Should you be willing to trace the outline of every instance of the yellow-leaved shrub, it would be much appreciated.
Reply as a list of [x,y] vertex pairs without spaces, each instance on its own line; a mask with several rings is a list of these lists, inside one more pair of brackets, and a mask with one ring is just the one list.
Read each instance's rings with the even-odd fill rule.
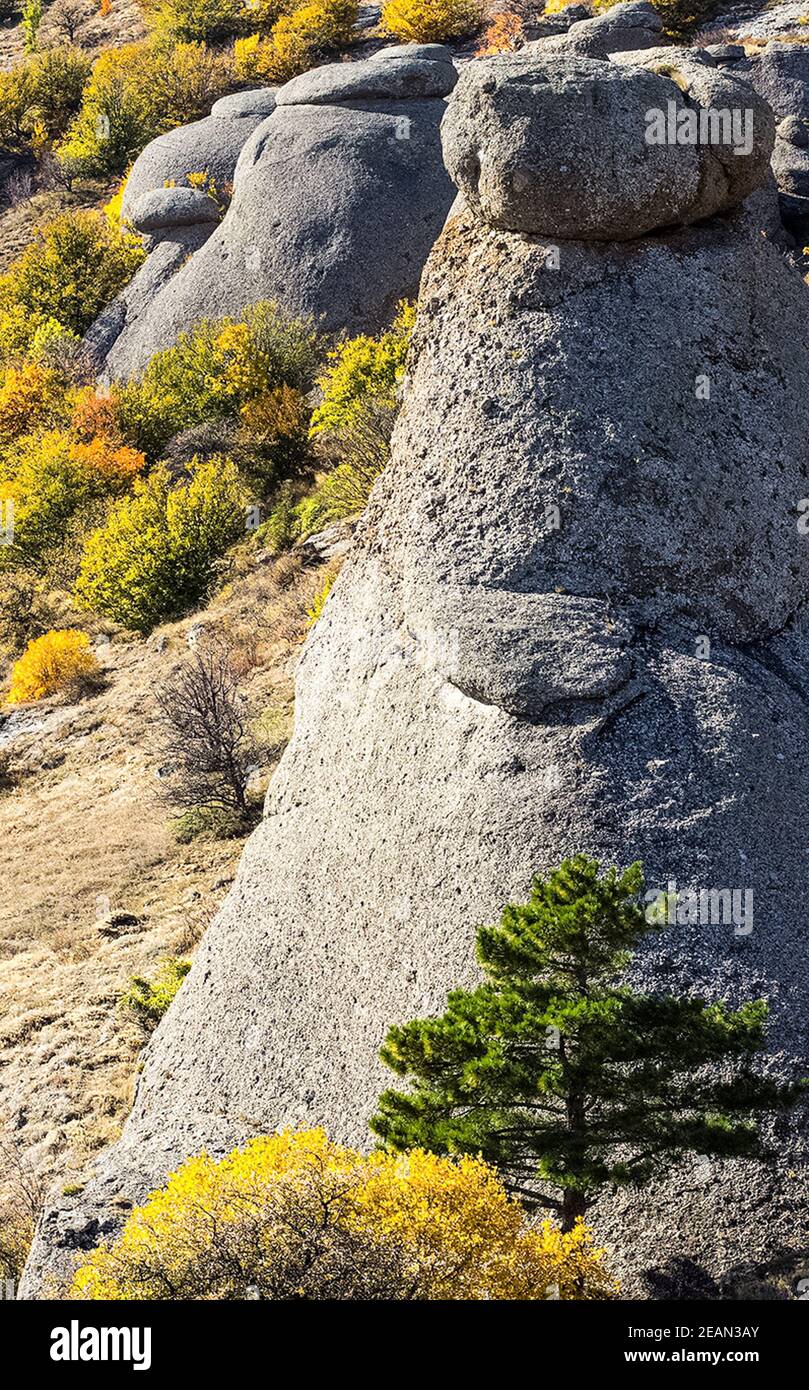
[[46,633],[30,642],[25,651],[13,667],[8,703],[14,704],[41,699],[47,695],[68,689],[99,671],[98,663],[91,649],[87,634],[74,628]]
[[255,34],[237,41],[234,47],[234,62],[236,74],[240,81],[285,82],[306,71],[329,52],[345,47],[352,42],[358,14],[357,0],[311,0],[290,14],[281,15],[266,41]]
[[471,1157],[454,1160],[417,1150],[401,1156],[379,1152],[366,1156],[331,1142],[320,1129],[258,1138],[218,1161],[204,1153],[189,1160],[130,1217],[115,1244],[94,1250],[76,1276],[71,1296],[83,1299],[239,1299],[249,1296],[277,1300],[317,1299],[470,1300],[497,1299],[603,1299],[617,1291],[584,1224],[564,1235],[548,1221],[531,1230],[519,1205],[508,1196],[493,1169]]
[[462,37],[479,29],[483,23],[484,11],[481,0],[389,0],[382,8],[382,27],[384,32],[394,35],[402,41],[422,43],[441,42]]

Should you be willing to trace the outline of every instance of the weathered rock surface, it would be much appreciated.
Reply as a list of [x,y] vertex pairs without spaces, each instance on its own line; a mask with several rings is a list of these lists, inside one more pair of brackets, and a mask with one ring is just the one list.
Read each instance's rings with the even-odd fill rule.
[[[492,225],[506,230],[605,240],[628,240],[659,226],[696,221],[736,205],[764,179],[773,147],[774,123],[769,108],[736,78],[703,66],[678,64],[675,77],[650,69],[584,58],[545,57],[541,50],[467,66],[443,126],[447,167],[469,204]],[[696,123],[702,110],[748,107],[752,110],[751,148],[748,154],[731,144],[646,143],[649,111],[667,113],[672,104],[678,114],[691,112]]]
[[154,242],[149,238],[150,254],[131,281],[101,314],[84,337],[83,342],[100,374],[109,381],[109,375],[105,365],[117,341],[127,329],[134,331],[137,324],[148,312],[152,303],[193,252],[199,249],[213,230],[212,224],[198,224],[190,227],[170,229],[165,237],[157,236]]
[[277,107],[309,105],[331,105],[364,101],[408,101],[421,98],[441,98],[449,95],[457,80],[456,70],[451,63],[388,56],[382,65],[376,58],[345,64],[333,64],[313,69],[292,80],[277,91]]
[[599,14],[573,23],[563,35],[539,41],[547,51],[554,49],[596,58],[606,58],[609,54],[625,50],[637,50],[653,47],[662,42],[663,24],[660,14],[648,0],[628,0]]
[[164,188],[167,182],[185,184],[188,174],[205,172],[219,189],[232,180],[239,153],[254,128],[267,117],[263,111],[248,114],[239,115],[211,116],[172,130],[158,137],[146,147],[135,162],[127,181],[122,204],[122,217],[128,220],[137,201],[145,193]]
[[750,58],[746,68],[747,79],[768,103],[779,119],[794,116],[809,119],[809,46],[775,41],[768,43],[760,55]]
[[[399,299],[416,293],[422,266],[452,203],[453,190],[442,161],[439,128],[446,107],[442,96],[456,80],[453,66],[442,61],[390,60],[330,65],[307,74],[277,91],[277,108],[246,138],[234,174],[234,199],[223,221],[203,247],[156,296],[147,312],[121,334],[108,355],[107,369],[112,376],[129,377],[140,372],[154,352],[169,345],[200,318],[237,313],[260,299],[277,300],[292,313],[317,317],[328,330],[377,330],[390,320]],[[316,104],[299,104],[309,94]]]
[[190,187],[156,189],[143,194],[134,202],[129,219],[136,230],[143,232],[153,232],[167,228],[192,226],[207,223],[217,223],[221,215],[214,200],[201,190]]
[[[374,493],[348,561],[300,660],[295,729],[225,908],[202,942],[192,972],[148,1048],[132,1116],[117,1147],[100,1157],[93,1180],[78,1197],[60,1197],[44,1219],[29,1262],[24,1295],[40,1295],[189,1152],[223,1148],[282,1124],[323,1123],[335,1138],[360,1145],[384,1075],[376,1054],[389,1023],[441,1009],[448,988],[474,981],[474,927],[526,893],[532,874],[583,848],[613,863],[643,858],[651,887],[753,889],[754,930],[735,934],[733,923],[671,927],[650,940],[633,971],[643,985],[739,1002],[764,993],[772,1004],[770,1068],[779,1075],[805,1074],[809,1055],[809,936],[806,925],[809,546],[796,524],[796,504],[809,490],[809,394],[804,390],[808,289],[743,211],[624,242],[567,240],[568,198],[560,198],[544,238],[501,230],[459,198],[428,261],[391,464]],[[779,1165],[695,1163],[638,1199],[605,1201],[593,1218],[632,1294],[737,1296],[778,1268],[806,1273],[806,1127],[779,1121],[770,1129]],[[643,131],[625,127],[641,163]],[[494,144],[490,158],[508,162],[508,144]],[[481,104],[479,137],[488,136],[489,109]],[[627,155],[615,182],[635,177]],[[513,126],[512,150],[523,150],[520,124]],[[580,91],[581,66],[571,64],[571,86]]]
[[238,119],[259,116],[263,119],[270,115],[275,108],[275,98],[276,88],[259,88],[240,92],[221,98],[212,106],[211,115],[214,119],[233,118]]
[[375,59],[394,59],[404,57],[412,60],[433,61],[447,63],[453,63],[451,51],[445,45],[437,43],[429,43],[419,44],[401,44],[388,46],[380,50],[374,55]]

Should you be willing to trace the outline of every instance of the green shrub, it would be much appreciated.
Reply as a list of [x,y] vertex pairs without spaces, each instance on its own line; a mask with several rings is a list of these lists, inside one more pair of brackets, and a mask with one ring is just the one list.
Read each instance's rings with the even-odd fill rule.
[[215,840],[223,840],[237,838],[244,835],[249,827],[244,819],[223,807],[202,806],[189,809],[173,820],[170,827],[174,838],[179,844],[188,844],[199,838]]
[[349,45],[353,41],[358,15],[358,0],[310,0],[310,3],[295,6],[293,13],[283,14],[273,26],[269,38],[263,41],[257,33],[237,41],[234,49],[235,69],[238,80],[246,82],[272,82],[283,83],[306,71],[329,54]]
[[111,226],[101,213],[80,210],[63,214],[36,231],[34,238],[0,279],[0,344],[4,335],[3,320],[8,315],[23,333],[27,321],[30,341],[46,319],[56,323],[69,332],[80,335],[86,331],[101,311],[130,279],[145,257],[141,244],[133,237]]
[[322,402],[312,415],[312,434],[337,433],[353,425],[370,408],[395,407],[399,385],[404,374],[405,362],[415,320],[415,306],[404,301],[399,306],[392,327],[376,338],[362,335],[347,340],[329,354],[330,364],[318,382],[323,394]]
[[[121,389],[121,416],[127,436],[152,459],[158,459],[170,438],[181,431],[210,419],[238,419],[247,402],[268,402],[268,396],[284,387],[303,395],[311,389],[323,353],[322,341],[309,323],[286,318],[273,303],[259,303],[248,311],[242,323],[229,319],[201,322],[191,332],[182,334],[175,346],[154,355],[141,380]],[[290,434],[292,448],[300,427],[294,423]]]
[[57,429],[22,437],[9,450],[0,475],[0,496],[14,500],[14,538],[3,559],[7,565],[21,565],[41,571],[43,561],[65,538],[70,523],[79,512],[85,513],[104,498],[120,494],[143,468],[145,461],[142,455],[126,446],[117,447],[99,438],[88,444],[79,442],[66,431]]
[[42,122],[48,137],[52,139],[62,135],[81,106],[83,92],[92,68],[91,60],[79,49],[67,47],[47,50],[36,55],[29,64],[33,87],[34,102],[37,116]]
[[166,468],[155,469],[146,480],[135,482],[133,494],[114,505],[107,523],[92,534],[84,550],[75,590],[76,598],[83,607],[101,612],[135,631],[146,632],[159,622],[182,614],[202,598],[214,579],[216,562],[245,532],[245,501],[237,470],[231,461],[219,459],[192,468],[187,486],[173,487]]
[[63,134],[80,107],[83,89],[91,68],[90,61],[76,48],[54,49],[31,57],[0,74],[0,149],[12,154],[26,153]]
[[157,971],[151,979],[144,976],[133,976],[127,989],[120,999],[122,1007],[133,1013],[142,1024],[149,1027],[155,1026],[167,1011],[191,967],[190,961],[177,957],[166,957],[160,963]]
[[43,5],[42,0],[24,0],[21,7],[22,19],[23,45],[25,53],[34,53],[38,46],[38,34],[43,16]]

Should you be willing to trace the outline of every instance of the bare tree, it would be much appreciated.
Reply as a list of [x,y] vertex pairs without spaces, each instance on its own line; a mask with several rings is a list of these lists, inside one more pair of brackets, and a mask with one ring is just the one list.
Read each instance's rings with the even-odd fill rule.
[[243,819],[250,817],[246,794],[254,752],[236,679],[226,650],[220,646],[195,654],[157,697],[162,737],[162,751],[169,762],[169,772],[165,785],[166,794],[175,804],[190,808],[202,806],[220,808],[234,812]]
[[65,40],[68,44],[73,44],[80,28],[90,18],[90,11],[84,0],[56,0],[48,12],[48,24],[58,37]]

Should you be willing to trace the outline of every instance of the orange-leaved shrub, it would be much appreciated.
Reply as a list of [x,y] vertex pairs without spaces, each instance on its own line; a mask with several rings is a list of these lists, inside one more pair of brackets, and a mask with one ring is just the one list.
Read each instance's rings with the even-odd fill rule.
[[522,45],[524,34],[522,21],[518,15],[508,11],[502,11],[492,16],[474,56],[479,57],[493,56],[504,52],[517,51]]

